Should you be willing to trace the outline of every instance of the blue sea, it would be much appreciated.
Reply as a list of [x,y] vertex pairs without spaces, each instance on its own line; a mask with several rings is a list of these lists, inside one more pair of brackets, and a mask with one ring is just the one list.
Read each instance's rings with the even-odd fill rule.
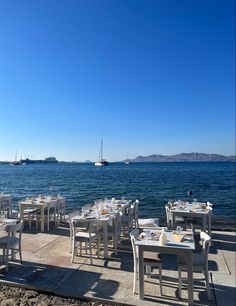
[[[168,200],[176,200],[180,199],[192,201],[195,197],[198,201],[209,201],[213,203],[213,222],[235,223],[236,213],[235,207],[236,197],[236,183],[235,163],[191,163],[132,163],[128,165],[121,163],[112,163],[108,166],[104,167],[95,167],[94,164],[78,163],[39,164],[35,165],[13,166],[6,164],[0,166],[0,191],[8,194],[12,194],[14,198],[13,206],[18,207],[17,202],[22,199],[34,195],[45,194],[62,195],[67,198],[67,204],[66,209],[68,213],[81,207],[82,205],[93,202],[97,199],[114,197],[119,198],[124,197],[130,199],[139,199],[140,203],[139,213],[140,217],[158,217],[163,221],[165,218],[165,211],[164,207]],[[188,190],[192,190],[192,196],[188,196]]]

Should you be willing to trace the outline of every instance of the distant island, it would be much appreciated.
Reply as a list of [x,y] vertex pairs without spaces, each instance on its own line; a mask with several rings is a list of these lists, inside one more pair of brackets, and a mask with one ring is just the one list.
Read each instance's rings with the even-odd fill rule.
[[182,153],[174,155],[161,155],[155,154],[147,156],[137,156],[137,157],[133,159],[129,159],[129,161],[134,162],[186,162],[235,162],[236,160],[236,156],[226,156],[218,154],[211,154],[192,152],[194,153]]
[[[154,162],[236,162],[236,156],[226,156],[218,154],[210,154],[194,152],[192,153],[183,153],[172,155],[166,155],[154,154],[147,156],[138,156],[133,159],[126,159],[121,161],[117,161],[117,163],[131,163]],[[83,162],[73,161],[59,161],[54,157],[48,157],[43,160],[21,159],[20,162],[22,164],[43,164],[72,163],[94,163],[88,159]],[[10,164],[13,162],[7,161],[0,161],[0,164]]]

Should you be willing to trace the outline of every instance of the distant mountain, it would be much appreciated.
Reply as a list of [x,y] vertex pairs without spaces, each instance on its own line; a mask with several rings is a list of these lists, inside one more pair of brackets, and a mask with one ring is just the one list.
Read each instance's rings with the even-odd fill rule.
[[225,161],[230,162],[235,162],[236,160],[236,156],[227,156],[216,154],[197,153],[193,152],[194,153],[184,153],[173,155],[161,155],[155,154],[147,156],[137,156],[134,160],[133,158],[132,162],[221,162]]

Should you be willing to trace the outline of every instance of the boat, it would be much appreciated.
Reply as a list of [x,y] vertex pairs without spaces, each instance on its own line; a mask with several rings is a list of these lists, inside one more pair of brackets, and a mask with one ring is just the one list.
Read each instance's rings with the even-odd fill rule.
[[58,160],[54,157],[47,157],[43,160],[35,160],[27,158],[25,159],[21,159],[21,162],[25,164],[45,164],[58,163]]
[[18,166],[18,165],[22,165],[21,159],[20,161],[17,161],[17,152],[16,150],[15,157],[15,161],[12,162],[11,165]]
[[101,167],[102,166],[107,166],[109,164],[103,157],[103,138],[101,141],[101,145],[100,149],[99,158],[97,162],[95,162],[95,166]]
[[124,163],[127,165],[131,163],[129,160],[126,160]]

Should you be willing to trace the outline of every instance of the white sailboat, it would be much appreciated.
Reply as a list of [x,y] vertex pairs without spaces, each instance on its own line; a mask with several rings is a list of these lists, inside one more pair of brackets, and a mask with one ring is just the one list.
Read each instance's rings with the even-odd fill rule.
[[12,162],[11,165],[22,165],[22,162],[17,160],[17,152],[16,150],[15,157],[15,161]]
[[101,145],[100,149],[99,158],[97,162],[95,162],[95,166],[100,166],[98,167],[103,166],[109,165],[108,164],[108,163],[103,157],[103,138],[101,141]]

